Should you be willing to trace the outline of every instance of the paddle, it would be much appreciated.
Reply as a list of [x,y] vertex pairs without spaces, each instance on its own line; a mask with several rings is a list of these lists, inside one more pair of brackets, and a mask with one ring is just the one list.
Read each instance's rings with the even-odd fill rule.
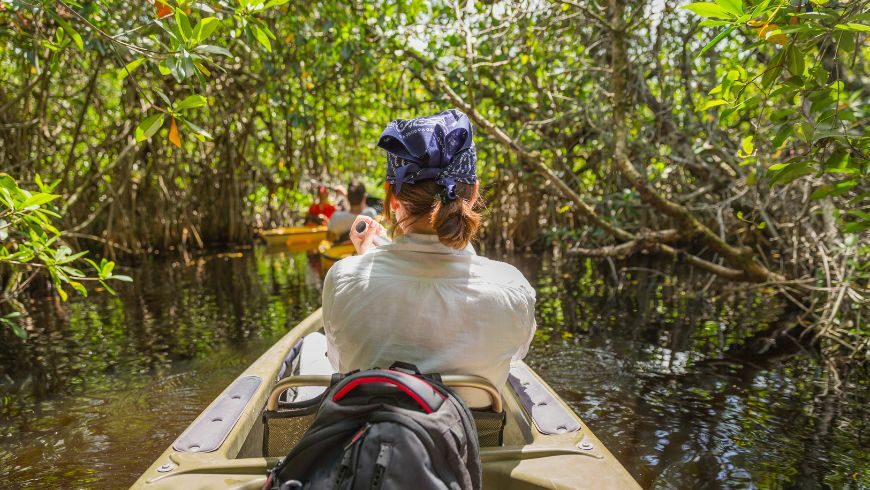
[[[389,238],[379,235],[375,235],[372,242],[375,246],[379,246],[391,243],[393,242]],[[368,225],[365,221],[360,221],[356,226],[356,231],[360,234],[364,233]]]

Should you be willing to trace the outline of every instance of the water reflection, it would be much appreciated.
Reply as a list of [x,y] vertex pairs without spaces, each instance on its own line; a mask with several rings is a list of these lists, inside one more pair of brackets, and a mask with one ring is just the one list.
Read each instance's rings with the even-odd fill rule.
[[[688,274],[677,279],[655,272],[649,264],[617,265],[561,261],[546,257],[511,257],[537,287],[539,332],[529,360],[578,412],[646,488],[858,488],[868,483],[866,444],[866,376],[854,374],[848,397],[832,391],[813,354],[784,339],[776,345],[752,345],[781,327],[783,306],[768,290],[708,290]],[[23,345],[6,332],[0,332],[0,479],[5,487],[56,486],[117,488],[129,485],[228,383],[282,334],[320,304],[319,279],[303,254],[268,255],[256,250],[177,262],[146,263],[131,272],[137,282],[123,287],[119,297],[95,296],[93,302],[62,305],[43,299],[31,303],[30,340]]]
[[563,272],[564,264],[536,261],[526,273],[537,270],[540,332],[529,362],[563,395],[645,488],[866,488],[870,480],[864,425],[868,416],[866,377],[858,373],[847,381],[847,396],[836,392],[814,355],[786,336],[777,337],[777,345],[758,345],[755,340],[769,337],[784,327],[783,306],[771,291],[739,289],[717,297],[685,278],[665,277],[641,267],[616,269],[607,275],[608,266],[587,261],[575,265],[572,273]]
[[4,379],[0,409],[0,480],[15,486],[55,484],[63,486],[117,488],[128,486],[229,382],[285,332],[320,304],[317,278],[311,279],[304,254],[268,256],[259,251],[242,254],[223,254],[182,262],[148,262],[134,271],[135,282],[122,288],[119,296],[97,295],[88,304],[77,300],[63,309],[45,300],[29,305],[33,315],[28,322],[31,338],[23,346],[10,336],[4,337],[0,357],[0,379]]

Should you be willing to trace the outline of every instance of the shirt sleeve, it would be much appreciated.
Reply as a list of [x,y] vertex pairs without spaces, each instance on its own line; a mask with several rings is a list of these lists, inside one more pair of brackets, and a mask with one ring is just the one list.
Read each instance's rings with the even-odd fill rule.
[[339,362],[338,351],[334,342],[335,338],[336,328],[333,317],[334,311],[335,287],[335,278],[333,272],[336,268],[332,268],[327,274],[324,280],[322,294],[322,314],[324,330],[327,341],[327,357],[333,369],[337,372],[339,371]]
[[523,323],[522,327],[528,329],[528,335],[525,341],[513,356],[512,361],[517,361],[521,360],[527,355],[531,342],[533,341],[536,330],[535,308],[536,300],[534,289],[528,284],[528,288],[523,296],[524,300],[522,303],[524,307],[517,309],[524,314],[518,317],[518,321]]

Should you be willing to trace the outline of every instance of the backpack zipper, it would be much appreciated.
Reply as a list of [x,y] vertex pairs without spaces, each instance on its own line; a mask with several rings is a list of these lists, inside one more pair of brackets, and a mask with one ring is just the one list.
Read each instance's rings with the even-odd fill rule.
[[371,490],[380,490],[383,484],[383,477],[390,459],[391,445],[382,442],[376,462],[376,464],[372,479]]
[[[371,423],[367,423],[358,430],[344,447],[343,454],[335,485],[335,489],[340,489],[347,479],[354,477],[354,473],[351,469],[356,467],[359,452],[365,435],[367,434],[371,427]],[[354,487],[351,482],[350,488]]]

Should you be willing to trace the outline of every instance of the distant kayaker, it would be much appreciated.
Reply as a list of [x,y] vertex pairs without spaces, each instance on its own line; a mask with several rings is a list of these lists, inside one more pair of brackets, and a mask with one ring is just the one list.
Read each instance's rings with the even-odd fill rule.
[[329,191],[327,187],[322,185],[318,187],[318,197],[316,202],[309,207],[307,216],[305,222],[306,225],[320,225],[326,223],[337,209],[330,201],[329,196]]
[[330,219],[327,226],[327,239],[336,242],[348,241],[351,226],[358,215],[364,215],[374,218],[377,214],[376,210],[366,205],[366,197],[367,193],[364,184],[357,179],[353,179],[348,185],[346,193],[346,198],[349,206],[349,210],[340,210],[335,212]]
[[[487,379],[500,389],[506,382],[511,361],[524,358],[535,331],[535,291],[514,266],[478,256],[470,242],[475,238],[481,218],[472,127],[466,115],[457,110],[449,110],[436,115],[389,123],[377,145],[387,151],[387,188],[384,213],[396,224],[394,232],[398,235],[392,243],[374,247],[374,236],[386,233],[372,217],[358,216],[350,235],[359,255],[341,260],[332,267],[325,279],[323,293],[323,316],[330,363],[340,372],[391,365],[395,360],[415,363],[422,371],[446,374],[473,374]],[[486,397],[473,391],[460,392],[471,406],[487,405]],[[361,234],[356,230],[358,221],[366,221],[367,227]]]

